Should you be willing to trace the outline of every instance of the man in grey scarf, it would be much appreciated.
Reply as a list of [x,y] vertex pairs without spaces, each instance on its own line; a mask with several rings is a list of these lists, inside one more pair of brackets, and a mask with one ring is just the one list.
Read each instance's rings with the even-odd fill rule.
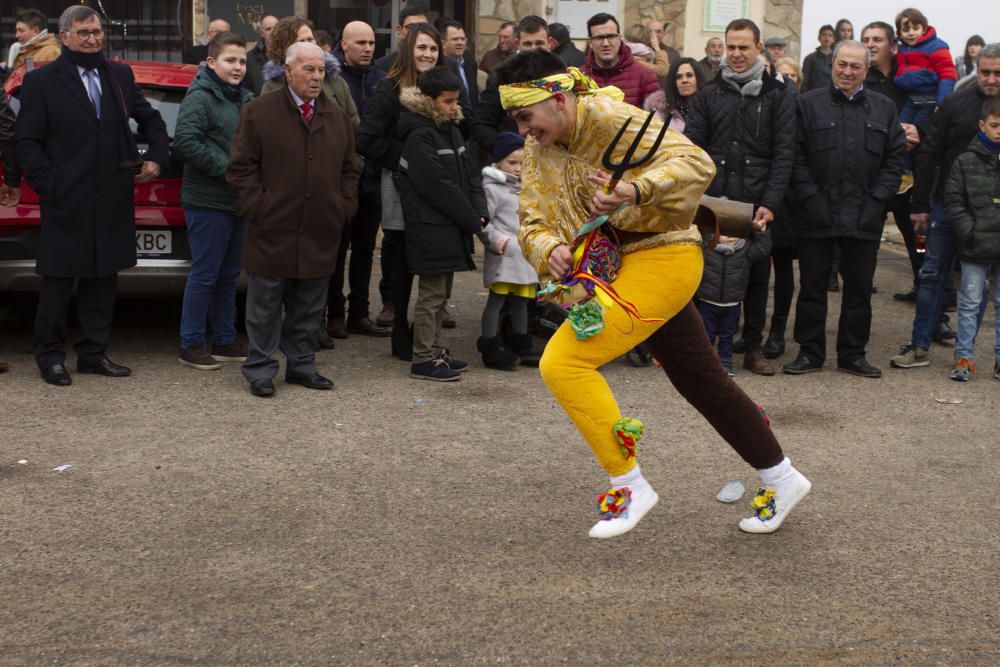
[[[717,168],[717,173],[706,194],[754,204],[755,209],[754,224],[765,231],[785,195],[790,180],[795,147],[795,106],[793,97],[782,82],[770,76],[758,58],[763,49],[758,26],[748,19],[738,19],[728,24],[725,35],[726,56],[720,69],[720,76],[700,88],[692,102],[685,129],[687,137],[710,154]],[[744,351],[744,368],[760,375],[775,375],[776,369],[763,355],[762,348],[770,274],[770,258],[765,257],[753,264],[744,304],[743,341],[737,341],[736,351]],[[784,321],[772,323],[772,335],[776,326],[784,330]]]

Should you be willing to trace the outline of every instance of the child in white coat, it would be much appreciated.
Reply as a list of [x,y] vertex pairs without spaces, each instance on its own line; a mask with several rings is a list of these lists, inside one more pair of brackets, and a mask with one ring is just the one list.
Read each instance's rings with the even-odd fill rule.
[[[484,167],[482,181],[490,217],[481,237],[486,245],[484,261],[484,281],[489,293],[482,315],[482,335],[476,343],[486,367],[513,371],[519,364],[538,366],[539,356],[533,352],[531,338],[527,331],[528,303],[535,298],[537,290],[537,273],[524,257],[518,241],[519,225],[518,216],[521,166],[524,141],[522,137],[512,132],[500,132],[493,149],[494,166]],[[512,334],[508,350],[504,348],[498,333],[499,316],[504,303],[509,304]]]

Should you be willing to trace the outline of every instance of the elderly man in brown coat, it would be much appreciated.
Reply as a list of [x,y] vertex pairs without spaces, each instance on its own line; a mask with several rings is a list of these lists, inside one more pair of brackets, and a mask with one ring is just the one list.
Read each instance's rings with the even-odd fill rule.
[[331,389],[334,383],[317,372],[311,338],[320,323],[326,303],[329,277],[334,272],[343,225],[356,213],[360,169],[355,157],[353,131],[344,112],[326,96],[321,94],[325,73],[324,51],[312,43],[296,43],[287,50],[285,69],[286,89],[256,99],[244,107],[231,147],[227,179],[237,194],[238,205],[247,222],[243,264],[249,275],[246,316],[249,350],[242,369],[254,396],[272,396],[279,362],[271,358],[279,348],[286,358],[285,381],[315,389]]

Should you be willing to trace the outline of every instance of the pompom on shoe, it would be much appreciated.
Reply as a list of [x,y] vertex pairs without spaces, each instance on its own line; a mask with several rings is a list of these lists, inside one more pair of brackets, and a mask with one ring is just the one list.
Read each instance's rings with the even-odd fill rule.
[[658,502],[658,495],[648,483],[642,486],[640,490],[634,491],[629,487],[624,487],[617,489],[612,489],[598,498],[597,510],[598,522],[589,530],[589,538],[605,539],[621,535],[633,529],[639,522]]

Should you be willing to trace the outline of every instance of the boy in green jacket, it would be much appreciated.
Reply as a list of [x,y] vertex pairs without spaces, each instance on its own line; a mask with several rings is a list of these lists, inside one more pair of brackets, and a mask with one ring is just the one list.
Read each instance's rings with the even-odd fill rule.
[[[231,31],[214,35],[208,46],[207,67],[199,71],[181,103],[173,143],[174,150],[184,162],[181,202],[184,210],[192,262],[184,294],[180,331],[181,341],[179,363],[200,370],[215,370],[221,367],[220,361],[243,361],[246,357],[246,344],[237,339],[235,327],[236,285],[240,273],[245,221],[237,214],[235,195],[225,180],[232,138],[238,122],[241,109],[254,95],[241,84],[246,73],[246,42]],[[211,324],[213,338],[211,350],[206,346],[206,321]]]

